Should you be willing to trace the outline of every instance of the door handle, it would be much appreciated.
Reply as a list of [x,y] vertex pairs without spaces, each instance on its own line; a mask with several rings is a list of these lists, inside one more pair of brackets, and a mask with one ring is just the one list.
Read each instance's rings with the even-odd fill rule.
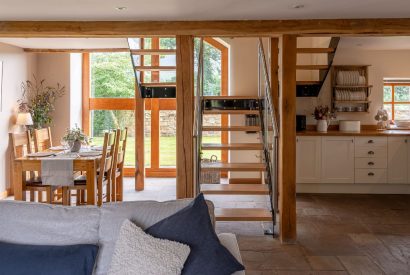
[[374,151],[368,151],[369,156],[370,155],[374,155]]
[[374,162],[368,162],[368,164],[369,166],[373,166],[374,164]]
[[369,176],[374,176],[374,173],[373,172],[369,172],[368,175]]
[[368,140],[369,145],[370,143],[374,143],[374,141],[372,140]]

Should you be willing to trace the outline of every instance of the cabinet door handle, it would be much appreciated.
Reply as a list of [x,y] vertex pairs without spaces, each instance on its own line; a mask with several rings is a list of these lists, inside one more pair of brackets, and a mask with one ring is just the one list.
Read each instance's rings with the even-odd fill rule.
[[375,142],[372,140],[368,140],[369,145],[370,144]]
[[369,166],[373,166],[374,164],[374,162],[368,162],[368,164]]
[[368,175],[369,176],[374,176],[374,173],[373,172],[369,172]]
[[374,155],[374,151],[368,151],[369,156],[370,155]]

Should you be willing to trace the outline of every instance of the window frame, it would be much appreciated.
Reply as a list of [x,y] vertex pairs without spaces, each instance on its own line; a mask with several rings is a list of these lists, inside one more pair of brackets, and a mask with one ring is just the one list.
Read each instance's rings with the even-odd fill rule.
[[[88,135],[90,134],[90,121],[91,111],[98,110],[126,110],[135,111],[136,105],[136,101],[135,97],[129,98],[95,98],[91,97],[91,91],[90,86],[91,82],[90,63],[90,53],[83,53],[82,72],[82,119],[84,132]],[[160,134],[159,123],[160,111],[165,110],[176,110],[176,99],[166,99],[152,98],[150,99],[144,99],[144,110],[151,111],[151,154],[150,167],[145,167],[145,177],[176,177],[176,167],[160,167],[159,145]],[[229,53],[227,47],[213,38],[204,38],[204,41],[217,49],[221,52],[221,96],[228,95],[228,75]],[[135,176],[136,168],[128,166],[124,168],[125,176]],[[151,45],[153,49],[159,48],[159,37],[152,37]],[[221,144],[227,144],[229,136],[224,130],[221,134]],[[221,115],[221,122],[222,126],[227,126],[229,122],[228,115]],[[151,72],[151,82],[159,81],[159,72]],[[224,150],[221,153],[221,162],[227,162],[228,158],[228,151]],[[159,65],[159,56],[152,56],[152,65]],[[225,172],[220,175],[226,178],[228,174]],[[105,52],[119,52],[113,49],[114,50]],[[143,71],[140,78],[144,79]],[[143,63],[143,55],[141,60]]]
[[385,102],[384,99],[384,91],[383,94],[383,106],[386,105],[391,105],[392,111],[391,116],[391,120],[394,120],[395,118],[395,105],[399,105],[403,104],[406,105],[410,104],[410,101],[403,102],[399,102],[395,101],[395,86],[409,86],[410,88],[410,82],[385,82],[383,86],[383,87],[390,86],[391,86],[392,91],[392,95],[391,93],[392,100],[388,102]]

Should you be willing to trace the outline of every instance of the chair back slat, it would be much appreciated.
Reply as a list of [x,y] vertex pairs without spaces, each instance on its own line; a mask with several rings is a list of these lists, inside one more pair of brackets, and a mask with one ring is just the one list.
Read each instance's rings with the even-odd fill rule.
[[44,151],[52,147],[52,143],[51,130],[49,126],[48,128],[36,129],[34,131],[34,139],[35,151],[38,152]]
[[25,156],[27,154],[32,152],[31,147],[31,136],[29,131],[25,131],[27,132],[17,133],[9,133],[9,137],[12,145],[13,152],[13,156],[15,159],[21,157]]

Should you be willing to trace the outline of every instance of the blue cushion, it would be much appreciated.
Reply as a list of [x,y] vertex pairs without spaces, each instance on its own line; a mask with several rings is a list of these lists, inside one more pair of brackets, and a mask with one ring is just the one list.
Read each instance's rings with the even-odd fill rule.
[[92,274],[98,251],[98,246],[94,245],[75,245],[65,246],[33,245],[15,244],[0,242],[0,274],[17,275],[24,275],[28,274],[39,275],[86,275]]
[[153,225],[145,231],[155,237],[175,241],[189,245],[192,250],[183,268],[182,274],[191,275],[229,275],[237,271],[244,270],[243,265],[238,262],[234,257],[220,242],[213,228],[206,203],[203,194],[200,194],[195,200],[186,207],[173,215]]

